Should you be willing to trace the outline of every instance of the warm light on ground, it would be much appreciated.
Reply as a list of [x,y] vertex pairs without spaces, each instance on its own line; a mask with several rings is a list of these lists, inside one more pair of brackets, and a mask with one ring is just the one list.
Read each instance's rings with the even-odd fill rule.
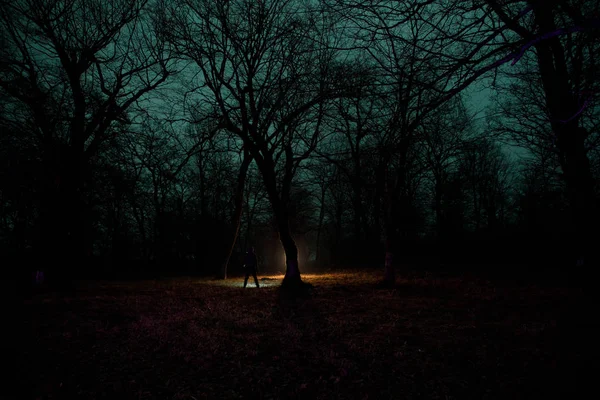
[[[301,274],[302,280],[317,285],[362,284],[366,282],[370,282],[374,283],[380,276],[379,271],[369,271],[368,273],[353,271],[341,271],[335,272],[312,274]],[[225,280],[200,280],[196,283],[232,287],[238,287],[243,288],[244,276],[229,278]],[[273,287],[280,286],[284,278],[284,274],[268,275],[259,275],[258,276],[260,287]],[[253,278],[250,277],[246,288],[256,288]]]
[[[539,398],[552,398],[550,389],[571,394],[580,382],[579,364],[594,362],[595,331],[586,329],[587,319],[569,329],[570,335],[555,322],[567,315],[594,315],[591,301],[588,309],[570,299],[583,295],[580,290],[560,287],[496,285],[480,279],[399,276],[394,290],[373,285],[383,276],[379,269],[302,274],[302,280],[315,286],[308,296],[284,296],[279,290],[284,274],[259,274],[261,288],[256,290],[252,281],[243,289],[243,274],[224,279],[184,277],[128,281],[79,282],[75,293],[58,296],[52,292],[39,292],[26,300],[24,318],[18,318],[17,330],[28,332],[27,350],[17,359],[17,369],[41,378],[31,380],[23,373],[18,384],[33,392],[31,398],[78,398],[82,392],[89,398],[105,398],[107,391],[115,398],[181,399],[257,398],[368,399],[407,398],[515,398],[521,393],[537,393]],[[570,377],[570,381],[552,380],[561,384],[539,393],[548,383],[548,376]],[[553,364],[560,356],[574,362]],[[564,339],[564,348],[558,347],[556,338]],[[289,387],[283,389],[279,382],[289,382]],[[389,391],[382,395],[382,387],[389,387]],[[482,375],[487,377],[482,387]],[[576,393],[572,398],[584,398]]]
[[[281,274],[282,275],[263,275],[258,277],[260,287],[271,287],[280,285],[285,275]],[[205,281],[200,281],[198,282],[204,284],[208,283],[219,286],[238,287],[243,288],[244,281],[244,277],[233,277],[226,280],[220,280],[207,282]],[[251,275],[248,280],[246,288],[251,288],[256,289],[256,284],[255,286],[254,280]]]

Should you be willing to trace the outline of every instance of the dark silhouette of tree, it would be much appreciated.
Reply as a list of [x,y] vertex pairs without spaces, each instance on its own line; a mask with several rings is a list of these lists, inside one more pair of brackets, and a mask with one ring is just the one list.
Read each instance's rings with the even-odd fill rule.
[[[382,116],[384,112],[381,107],[380,94],[375,88],[378,79],[371,73],[362,77],[361,90],[352,98],[343,98],[335,101],[335,108],[328,112],[323,122],[323,130],[327,132],[327,137],[320,144],[317,150],[319,156],[322,160],[334,165],[337,170],[345,175],[345,179],[349,185],[347,194],[351,202],[352,219],[350,233],[353,244],[349,246],[349,257],[357,263],[364,261],[364,255],[369,253],[364,249],[369,241],[379,240],[378,222],[373,204],[369,199],[374,195],[375,189],[372,178],[374,174],[376,149],[374,135],[382,129]],[[374,69],[372,65],[368,69]]]
[[429,38],[431,31],[429,24],[438,17],[434,15],[420,18],[422,12],[429,13],[426,1],[421,4],[370,2],[341,1],[332,6],[341,17],[358,30],[353,43],[374,64],[373,95],[377,99],[375,107],[376,113],[371,145],[378,157],[374,174],[377,194],[380,204],[376,207],[386,253],[383,284],[390,285],[395,281],[394,255],[402,252],[402,247],[409,247],[418,235],[418,226],[423,224],[423,216],[416,198],[424,172],[423,166],[419,159],[422,127],[426,118],[468,85],[460,82],[458,87],[451,88],[460,75],[457,71],[445,65],[437,53],[438,42]]
[[[347,95],[352,82],[345,79],[344,65],[336,65],[334,52],[328,47],[333,23],[325,13],[314,14],[317,10],[308,5],[286,0],[251,2],[241,0],[224,2],[194,1],[189,0],[163,6],[157,12],[163,13],[163,34],[181,56],[193,60],[200,71],[202,92],[217,108],[222,128],[237,135],[255,162],[261,174],[278,226],[279,235],[286,254],[286,274],[283,285],[295,286],[301,283],[297,249],[290,230],[288,204],[293,178],[300,163],[308,157],[318,143],[323,109],[327,100]],[[278,184],[278,170],[281,174]]]
[[322,256],[323,242],[325,227],[326,210],[328,209],[328,199],[327,192],[331,190],[336,166],[328,161],[313,159],[308,167],[311,178],[311,182],[314,186],[312,192],[313,200],[318,206],[316,233],[314,244],[315,264],[319,266],[323,260]]
[[498,224],[503,224],[504,208],[510,195],[512,184],[513,174],[507,159],[498,145],[490,139],[485,137],[474,139],[464,145],[459,164],[459,173],[463,179],[469,213],[468,220],[471,230],[477,232],[485,231],[493,232]]
[[459,179],[459,167],[463,150],[467,141],[472,138],[474,129],[470,118],[461,97],[459,96],[442,106],[434,113],[430,114],[424,121],[421,128],[423,131],[421,135],[423,141],[422,160],[427,170],[428,179],[431,184],[433,203],[433,208],[435,215],[435,228],[437,236],[446,237],[457,231],[462,229],[462,225],[456,220],[457,216],[453,211],[453,203],[456,199],[455,193],[456,185]]
[[552,133],[551,139],[556,148],[571,207],[573,223],[579,249],[577,251],[580,264],[587,257],[592,257],[595,251],[593,247],[598,238],[595,227],[598,219],[594,180],[588,156],[588,149],[590,132],[582,122],[582,117],[588,109],[591,101],[597,94],[599,82],[596,75],[598,50],[597,10],[600,5],[597,1],[558,1],[547,3],[534,1],[520,2],[530,10],[531,16],[529,20],[522,22],[510,19],[510,11],[495,1],[489,0],[488,4],[500,21],[504,22],[513,33],[525,44],[521,46],[521,54],[530,47],[535,49],[536,77],[542,90],[544,101],[545,117]]
[[[586,235],[597,215],[589,164],[583,144],[589,132],[578,125],[581,113],[591,102],[590,94],[595,93],[593,73],[577,78],[565,61],[567,57],[565,43],[576,40],[586,44],[592,43],[597,35],[597,1],[557,1],[550,4],[532,1],[510,2],[483,1],[469,2],[449,2],[444,5],[428,1],[397,2],[392,4],[385,1],[364,2],[339,0],[327,3],[359,29],[359,44],[393,76],[399,79],[403,77],[421,90],[408,98],[419,104],[418,111],[403,128],[408,134],[390,154],[401,155],[409,149],[410,137],[426,116],[486,74],[497,72],[499,67],[517,64],[531,49],[535,49],[538,70],[558,147],[574,212],[573,217],[582,244],[589,249],[590,236]],[[428,66],[426,70],[398,68],[399,63],[387,62],[381,55],[399,53],[398,49],[404,50],[402,55],[411,54],[420,61],[411,65]],[[379,185],[388,205],[399,204],[397,191],[391,190],[398,179]],[[392,208],[388,207],[384,221],[391,223]],[[393,224],[388,226],[386,232],[394,233]],[[392,273],[386,273],[386,281],[392,281]],[[583,52],[594,53],[588,45]],[[382,173],[390,174],[390,170],[382,167]],[[389,244],[394,241],[393,236],[387,235]],[[385,44],[384,51],[379,51],[378,45]],[[403,95],[411,93],[404,88]],[[402,59],[396,56],[387,59]]]
[[[302,287],[299,265],[309,260],[342,265],[384,265],[384,285],[394,284],[397,266],[418,263],[419,253],[452,250],[455,261],[466,259],[471,241],[481,251],[532,235],[553,240],[580,264],[594,256],[600,172],[598,85],[598,0],[440,1],[335,0],[303,1],[114,0],[20,0],[1,3],[0,20],[0,246],[8,254],[37,255],[37,264],[61,265],[48,276],[62,282],[85,260],[107,272],[123,271],[215,273],[224,278],[237,267],[241,251],[255,245],[262,266],[281,268],[283,246],[286,260],[285,286]],[[483,83],[496,92],[484,127],[470,114],[469,85]],[[511,158],[502,143],[516,151]]]
[[252,159],[247,151],[243,151],[241,163],[237,177],[234,198],[234,210],[231,219],[231,234],[230,245],[227,251],[224,263],[223,264],[221,277],[226,280],[227,276],[227,268],[239,234],[243,209],[244,191],[246,176]]
[[90,254],[90,243],[85,240],[89,217],[85,193],[91,159],[96,156],[101,144],[123,131],[117,125],[131,123],[127,111],[147,94],[161,85],[173,71],[161,42],[152,35],[151,21],[143,16],[148,1],[111,0],[103,1],[20,0],[2,3],[0,14],[0,28],[3,44],[1,54],[0,89],[15,113],[13,123],[27,126],[44,164],[42,197],[40,208],[40,228],[39,249],[41,254],[51,265],[67,270],[70,265],[78,265],[86,255]]
[[[548,235],[552,232],[555,237],[562,237],[563,242],[571,242],[572,235],[582,228],[575,225],[576,218],[572,218],[573,223],[567,223],[564,217],[565,200],[560,191],[567,193],[567,177],[563,169],[567,162],[565,150],[561,150],[553,123],[552,109],[548,107],[547,98],[540,74],[538,58],[534,52],[527,52],[513,68],[502,70],[494,86],[498,94],[495,98],[495,107],[496,111],[490,121],[491,132],[502,142],[518,146],[527,151],[523,161],[526,177],[526,189],[523,195],[525,199],[522,210],[527,221],[525,225],[529,230]],[[576,101],[581,107],[577,117],[579,126],[586,130],[589,134],[582,143],[586,156],[592,161],[599,144],[598,126],[600,113],[597,104],[591,101],[594,97],[593,92],[585,92],[597,87],[598,83],[590,79],[591,72],[597,67],[594,60],[599,50],[598,44],[590,41],[589,35],[569,33],[560,38],[564,44],[565,56],[564,62],[568,70],[570,84],[573,92],[583,91]],[[590,166],[592,176],[598,177],[597,171]]]

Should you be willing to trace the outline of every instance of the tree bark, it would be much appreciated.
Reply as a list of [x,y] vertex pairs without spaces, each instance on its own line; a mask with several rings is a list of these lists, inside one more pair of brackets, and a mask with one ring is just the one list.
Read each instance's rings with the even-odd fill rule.
[[235,208],[231,220],[232,229],[231,232],[230,244],[228,247],[224,262],[222,266],[220,279],[227,279],[227,268],[237,239],[239,234],[243,205],[244,188],[248,169],[252,159],[250,155],[245,150],[238,175],[235,196]]
[[287,173],[282,185],[282,192],[280,196],[277,190],[275,170],[272,160],[254,157],[262,176],[266,191],[272,207],[278,228],[279,238],[283,246],[286,258],[286,272],[282,283],[282,287],[291,288],[301,287],[303,284],[298,263],[298,249],[291,233],[289,224],[288,205],[285,199],[289,198],[289,193],[285,193],[290,187],[290,182],[285,182],[285,179],[291,180],[292,175]]
[[[552,129],[557,139],[556,143],[559,151],[559,160],[564,173],[571,210],[576,245],[575,254],[578,259],[578,265],[584,264],[585,258],[594,254],[593,246],[598,241],[597,224],[598,217],[594,187],[594,181],[585,147],[585,142],[588,132],[584,129],[578,126],[580,110],[576,99],[577,93],[572,93],[569,76],[569,72],[565,58],[565,51],[558,37],[553,37],[536,44],[538,65],[550,116]],[[536,20],[543,32],[552,32],[556,30],[553,11],[551,7],[535,7],[534,12]]]
[[288,217],[283,216],[278,218],[279,234],[282,245],[283,245],[286,257],[286,271],[282,285],[285,286],[296,286],[302,283],[298,262],[298,252],[296,244],[289,229]]

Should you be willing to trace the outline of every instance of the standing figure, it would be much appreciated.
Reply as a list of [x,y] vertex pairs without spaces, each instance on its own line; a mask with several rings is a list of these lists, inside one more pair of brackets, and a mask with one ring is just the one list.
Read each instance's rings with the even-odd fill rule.
[[258,289],[259,283],[257,277],[257,258],[254,249],[254,247],[250,247],[245,255],[244,266],[246,273],[245,272],[244,289],[247,285],[248,279],[251,274],[254,278],[255,283]]

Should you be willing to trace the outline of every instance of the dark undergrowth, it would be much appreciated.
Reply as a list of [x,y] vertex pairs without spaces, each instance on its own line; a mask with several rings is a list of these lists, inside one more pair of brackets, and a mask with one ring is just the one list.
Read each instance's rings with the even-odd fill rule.
[[476,278],[400,277],[394,289],[375,289],[380,271],[354,271],[343,273],[304,276],[305,281],[313,284],[308,296],[296,297],[280,292],[281,275],[260,281],[263,287],[242,289],[240,277],[223,282],[187,278],[133,282],[80,282],[69,296],[42,291],[25,300],[25,309],[19,322],[25,335],[21,355],[17,358],[19,398],[48,399],[235,399],[239,398],[288,399],[488,399],[579,398],[594,385],[598,324],[591,306],[579,289],[545,285],[500,285]]

